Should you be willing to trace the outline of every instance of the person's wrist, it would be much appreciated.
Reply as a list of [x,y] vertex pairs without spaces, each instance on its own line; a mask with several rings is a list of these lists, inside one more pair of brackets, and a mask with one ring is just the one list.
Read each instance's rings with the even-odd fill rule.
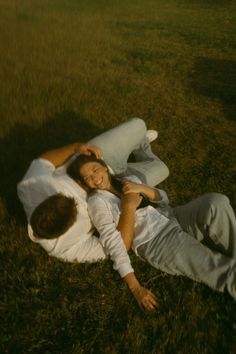
[[135,272],[131,272],[129,273],[123,278],[126,282],[128,286],[131,291],[136,291],[140,288],[140,284],[134,273]]
[[134,283],[129,285],[129,287],[132,293],[138,295],[141,289],[141,286],[139,282],[137,281],[135,282]]
[[80,152],[79,151],[81,147],[81,143],[75,143],[74,146],[74,153]]

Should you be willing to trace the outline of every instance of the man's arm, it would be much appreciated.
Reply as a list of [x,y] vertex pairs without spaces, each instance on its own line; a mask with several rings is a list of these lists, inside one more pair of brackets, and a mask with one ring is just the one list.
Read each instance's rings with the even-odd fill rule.
[[56,167],[58,167],[63,164],[73,155],[77,153],[88,155],[94,154],[97,158],[101,158],[101,150],[97,147],[91,144],[85,143],[74,143],[60,148],[51,150],[41,155],[40,157],[49,161]]

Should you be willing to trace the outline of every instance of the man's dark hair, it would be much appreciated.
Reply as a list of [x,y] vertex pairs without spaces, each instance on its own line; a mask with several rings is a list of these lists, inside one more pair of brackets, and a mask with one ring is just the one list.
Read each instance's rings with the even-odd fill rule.
[[56,238],[64,234],[74,223],[76,219],[77,213],[76,203],[74,199],[59,193],[49,197],[36,207],[30,218],[30,223],[34,233],[35,237],[49,239]]

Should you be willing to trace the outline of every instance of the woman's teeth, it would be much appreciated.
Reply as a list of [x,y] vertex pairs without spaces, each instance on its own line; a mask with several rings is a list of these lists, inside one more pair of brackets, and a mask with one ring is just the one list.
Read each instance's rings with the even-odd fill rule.
[[100,186],[102,184],[103,180],[104,179],[101,179],[97,181],[96,184],[98,186]]

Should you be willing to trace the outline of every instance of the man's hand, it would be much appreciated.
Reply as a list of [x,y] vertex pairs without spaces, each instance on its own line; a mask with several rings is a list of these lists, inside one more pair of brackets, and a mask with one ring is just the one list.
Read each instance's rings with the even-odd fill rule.
[[94,145],[86,143],[78,143],[77,150],[76,152],[79,152],[80,154],[89,155],[94,154],[98,160],[99,159],[102,157],[102,153],[100,148],[99,148]]
[[71,156],[78,152],[82,154],[89,155],[94,154],[97,158],[101,158],[101,150],[97,147],[91,144],[83,143],[74,143],[57,149],[51,150],[41,155],[40,157],[49,161],[56,167],[58,167],[65,163]]
[[157,308],[158,307],[157,300],[156,296],[149,290],[144,287],[140,286],[139,287],[133,290],[131,290],[140,307],[146,310],[151,311],[155,311]]

